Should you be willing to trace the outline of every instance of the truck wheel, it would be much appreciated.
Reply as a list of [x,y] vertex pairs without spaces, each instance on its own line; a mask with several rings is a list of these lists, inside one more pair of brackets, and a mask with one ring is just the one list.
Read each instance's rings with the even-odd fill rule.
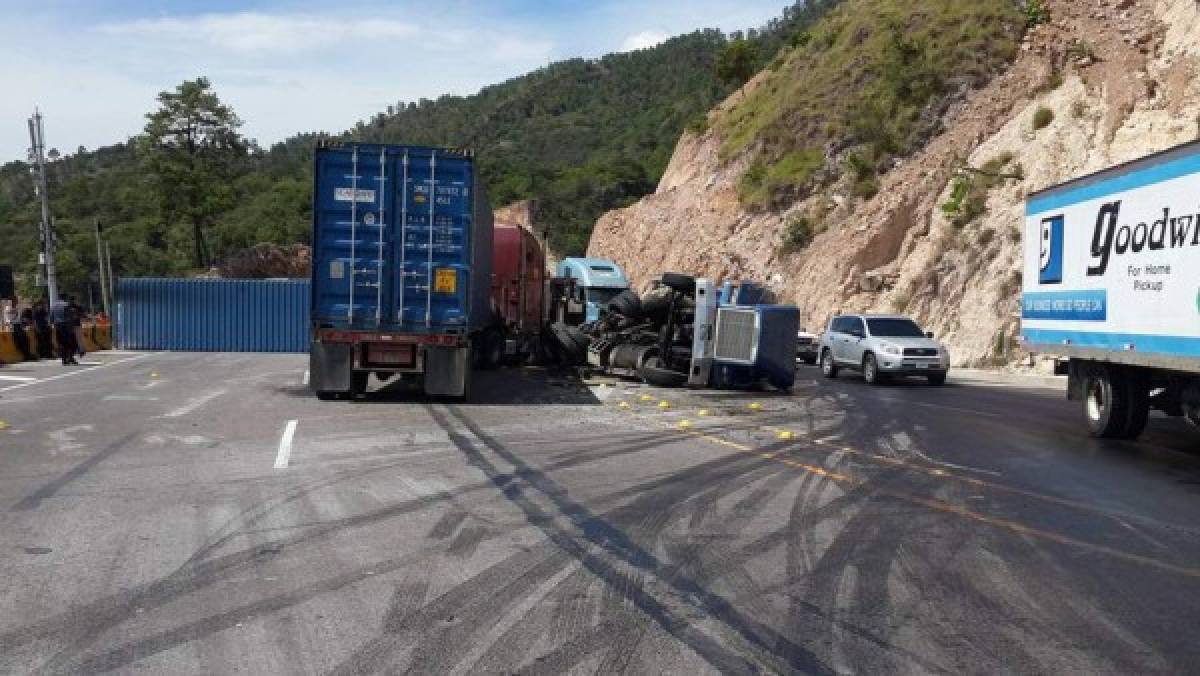
[[590,340],[582,331],[575,327],[560,323],[555,323],[550,327],[561,350],[560,353],[567,365],[578,365],[586,362],[587,356],[587,350]]
[[862,371],[865,382],[872,385],[882,384],[887,381],[886,375],[879,371],[877,360],[874,354],[868,353],[864,358],[862,367]]
[[1141,436],[1148,424],[1150,409],[1149,389],[1136,378],[1127,378],[1126,387],[1127,391],[1126,414],[1126,424],[1122,438],[1130,440],[1135,440]]
[[831,350],[827,349],[822,352],[821,359],[821,369],[823,374],[826,378],[833,379],[837,378],[838,372],[838,368],[832,354]]
[[1129,423],[1129,402],[1128,384],[1122,374],[1106,368],[1097,368],[1087,375],[1084,385],[1084,395],[1083,406],[1086,420],[1091,436],[1098,438],[1117,439],[1125,437]]
[[348,397],[352,399],[367,392],[368,380],[370,373],[365,371],[354,371],[351,375],[351,389]]
[[666,368],[660,357],[651,357],[638,369],[638,374],[644,382],[652,386],[669,388],[682,387],[687,381],[687,375]]
[[332,401],[337,400],[341,397],[341,393],[326,391],[317,391],[316,395],[319,401]]
[[668,272],[661,275],[661,282],[663,285],[685,294],[691,294],[695,292],[696,284],[695,278],[689,275],[677,273],[672,273]]
[[940,373],[927,376],[927,381],[930,386],[944,386],[947,380],[947,373]]
[[476,356],[476,362],[481,370],[492,370],[502,365],[504,358],[505,339],[503,333],[496,329],[487,329],[480,337],[477,348],[472,351]]
[[642,312],[641,300],[637,293],[630,289],[626,289],[614,297],[608,304],[608,310],[629,319],[635,319],[641,316]]
[[652,290],[646,293],[641,299],[641,310],[644,316],[657,321],[664,321],[670,308],[672,297],[675,293],[671,288],[663,286]]

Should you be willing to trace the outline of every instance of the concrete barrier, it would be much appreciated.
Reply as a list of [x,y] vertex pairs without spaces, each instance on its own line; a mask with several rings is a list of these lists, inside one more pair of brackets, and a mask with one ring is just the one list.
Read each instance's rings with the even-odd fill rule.
[[[83,349],[88,352],[112,349],[112,324],[88,322],[83,325],[84,344]],[[17,363],[22,361],[21,355],[16,345],[12,331],[5,330],[0,332],[0,363]],[[28,338],[31,352],[37,354],[39,346],[36,333],[31,329],[26,329],[26,334]],[[57,343],[53,349],[57,355]]]

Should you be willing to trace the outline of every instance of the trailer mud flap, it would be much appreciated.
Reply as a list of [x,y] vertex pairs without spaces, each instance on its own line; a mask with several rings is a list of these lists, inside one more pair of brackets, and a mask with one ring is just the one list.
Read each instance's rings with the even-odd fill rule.
[[310,388],[316,392],[347,393],[352,390],[352,365],[353,349],[350,343],[332,343],[312,342],[310,352]]
[[427,395],[465,398],[468,394],[470,373],[470,349],[466,347],[450,347],[428,346],[425,350],[424,390]]

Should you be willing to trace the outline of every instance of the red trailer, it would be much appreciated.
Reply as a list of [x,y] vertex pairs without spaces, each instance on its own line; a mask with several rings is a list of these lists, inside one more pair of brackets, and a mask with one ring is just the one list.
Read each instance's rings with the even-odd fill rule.
[[546,283],[545,256],[541,243],[529,229],[522,226],[497,222],[494,226],[492,285],[493,326],[485,336],[480,362],[483,367],[494,367],[510,359],[519,359],[537,352],[538,343],[545,320],[544,301]]

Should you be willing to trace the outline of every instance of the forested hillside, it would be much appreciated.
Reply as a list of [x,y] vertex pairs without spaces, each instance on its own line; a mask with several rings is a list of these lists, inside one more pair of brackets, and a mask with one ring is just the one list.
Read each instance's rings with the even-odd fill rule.
[[[590,60],[576,59],[560,62],[465,97],[449,96],[393,106],[337,136],[357,140],[475,148],[495,206],[522,198],[537,200],[540,222],[549,227],[552,246],[561,253],[580,253],[586,248],[593,222],[605,211],[626,205],[653,191],[685,126],[702,124],[703,114],[742,83],[739,79],[762,67],[837,0],[799,2],[763,28],[727,36],[713,29],[676,37],[652,48]],[[300,134],[265,150],[248,140],[221,151],[229,172],[188,187],[195,207],[181,210],[144,151],[152,145],[136,140],[93,151],[80,150],[52,161],[50,172],[52,206],[59,233],[60,274],[66,288],[81,290],[94,268],[93,220],[99,218],[110,241],[117,275],[187,275],[259,242],[290,243],[307,241],[311,200],[310,159],[318,134]],[[26,163],[16,162],[0,167],[0,264],[12,263],[31,288],[36,250],[37,208]],[[723,52],[733,52],[735,68],[715,68]],[[203,236],[203,252],[194,238]]]

